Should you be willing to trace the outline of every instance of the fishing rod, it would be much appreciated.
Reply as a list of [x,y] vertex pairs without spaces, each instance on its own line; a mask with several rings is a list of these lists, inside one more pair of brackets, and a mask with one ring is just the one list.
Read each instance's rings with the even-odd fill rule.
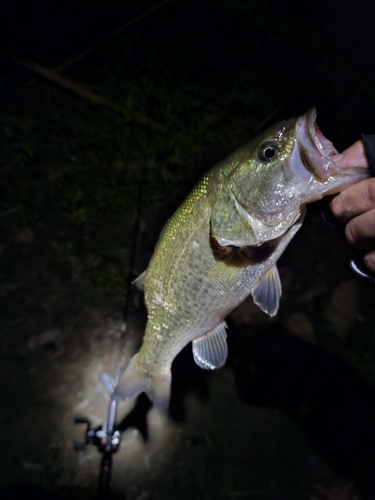
[[114,377],[104,373],[99,376],[101,381],[110,395],[110,400],[107,419],[98,427],[93,430],[91,420],[85,416],[76,416],[74,420],[75,424],[86,424],[86,429],[83,442],[74,442],[74,450],[79,451],[84,451],[88,445],[94,445],[102,455],[98,485],[98,496],[106,496],[110,490],[112,466],[112,455],[118,451],[121,441],[121,432],[132,426],[138,427],[144,439],[147,439],[147,430],[146,415],[152,404],[148,399],[140,398],[132,412],[118,425],[116,421],[118,402],[118,396],[114,396],[114,390],[119,383],[122,365],[122,359],[125,342],[132,290],[133,276],[137,238],[139,232],[144,181],[147,159],[142,165],[139,183],[136,217],[134,224],[129,262],[127,282],[127,288],[123,312],[123,323],[121,328]]

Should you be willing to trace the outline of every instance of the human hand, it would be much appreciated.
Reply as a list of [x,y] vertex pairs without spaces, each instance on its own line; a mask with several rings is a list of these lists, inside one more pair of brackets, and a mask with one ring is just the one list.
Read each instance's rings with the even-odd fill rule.
[[[345,235],[348,242],[351,246],[360,249],[365,250],[364,263],[370,271],[375,272],[375,178],[370,178],[352,186],[338,194],[330,203],[330,209],[334,216],[346,224],[345,229]],[[369,162],[365,150],[364,145],[362,141],[358,141],[342,153],[333,158],[338,165],[345,167],[369,167]]]

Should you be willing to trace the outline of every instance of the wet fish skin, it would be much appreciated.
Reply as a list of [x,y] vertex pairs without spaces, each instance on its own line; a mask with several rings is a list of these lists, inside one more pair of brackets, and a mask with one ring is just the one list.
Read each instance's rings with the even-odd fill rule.
[[303,223],[305,204],[338,191],[366,177],[368,172],[358,168],[341,171],[329,157],[337,152],[315,125],[315,112],[312,110],[299,118],[286,121],[274,126],[236,151],[207,173],[168,221],[162,232],[149,265],[142,278],[148,315],[148,321],[141,349],[131,360],[115,392],[118,397],[125,400],[133,398],[145,391],[158,409],[163,410],[168,406],[170,395],[171,365],[175,357],[189,342],[193,342],[193,354],[196,363],[203,368],[214,369],[224,365],[227,355],[225,317],[251,293],[258,306],[271,316],[277,313],[281,292],[281,285],[276,265],[278,259]]

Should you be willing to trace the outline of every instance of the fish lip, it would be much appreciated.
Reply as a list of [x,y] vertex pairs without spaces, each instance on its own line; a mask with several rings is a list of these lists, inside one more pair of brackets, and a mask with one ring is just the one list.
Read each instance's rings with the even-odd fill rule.
[[339,154],[338,152],[331,142],[325,137],[319,128],[316,122],[316,118],[317,114],[315,108],[313,108],[306,113],[306,119],[309,133],[312,140],[319,151],[322,155],[329,158],[330,156]]
[[341,173],[331,157],[338,154],[338,152],[331,142],[323,135],[316,123],[316,118],[317,114],[315,108],[313,108],[297,119],[296,128],[296,139],[299,146],[301,159],[304,167],[316,180],[324,182],[331,176]]

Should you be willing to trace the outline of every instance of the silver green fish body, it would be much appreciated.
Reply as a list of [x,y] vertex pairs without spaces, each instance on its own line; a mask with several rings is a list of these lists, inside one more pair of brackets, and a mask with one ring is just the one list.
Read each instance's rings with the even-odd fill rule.
[[337,192],[368,176],[366,169],[340,169],[330,158],[336,151],[332,144],[322,135],[315,123],[316,111],[312,110],[302,117],[280,123],[236,151],[207,173],[169,220],[163,230],[143,279],[148,320],[141,349],[131,360],[114,393],[126,401],[145,391],[158,409],[166,409],[170,398],[171,365],[175,357],[189,342],[193,342],[193,354],[196,363],[203,368],[214,369],[224,365],[227,355],[226,330],[225,317],[251,293],[255,303],[271,316],[277,313],[281,291],[281,285],[276,265],[278,259],[303,222],[306,203],[318,200],[324,195]]

